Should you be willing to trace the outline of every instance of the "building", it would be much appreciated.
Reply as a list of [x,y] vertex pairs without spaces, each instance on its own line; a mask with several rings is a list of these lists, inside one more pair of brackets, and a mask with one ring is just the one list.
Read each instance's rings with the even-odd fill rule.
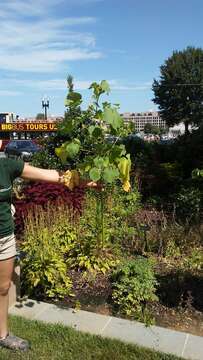
[[131,112],[122,113],[121,115],[123,118],[125,123],[129,123],[131,122],[135,124],[136,130],[136,131],[141,132],[139,131],[144,131],[144,128],[146,124],[150,124],[154,126],[156,126],[160,128],[166,128],[166,124],[164,120],[162,120],[159,114],[159,112],[155,111],[150,111],[148,112],[143,112],[129,113]]
[[8,123],[13,122],[15,117],[14,113],[10,112],[2,112],[4,113],[0,113],[0,124],[3,123]]
[[50,123],[57,123],[62,121],[63,119],[63,117],[61,116],[49,116],[46,120],[42,118],[43,119],[36,119],[36,117],[18,117],[15,119],[15,123],[47,123],[45,122]]

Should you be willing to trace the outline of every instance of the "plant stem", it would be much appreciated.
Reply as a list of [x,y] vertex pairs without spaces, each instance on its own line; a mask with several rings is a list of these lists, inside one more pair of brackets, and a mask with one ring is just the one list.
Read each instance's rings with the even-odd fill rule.
[[105,201],[104,193],[101,191],[98,195],[96,201],[96,214],[97,232],[97,254],[99,255],[101,251],[104,247],[105,236],[104,231],[104,199]]

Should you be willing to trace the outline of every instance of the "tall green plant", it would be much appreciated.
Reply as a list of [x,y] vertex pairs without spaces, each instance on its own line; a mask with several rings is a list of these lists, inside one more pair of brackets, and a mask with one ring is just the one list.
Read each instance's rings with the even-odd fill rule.
[[[106,102],[100,103],[100,98],[102,94],[109,94],[110,89],[107,82],[104,79],[100,84],[94,83],[89,88],[93,90],[92,102],[86,111],[79,111],[82,100],[81,94],[73,91],[68,93],[65,103],[68,115],[64,120],[59,129],[59,133],[68,135],[70,140],[64,142],[62,146],[56,149],[56,153],[65,164],[70,159],[77,159],[77,167],[83,177],[85,176],[96,182],[101,180],[104,185],[113,183],[117,180],[121,181],[125,191],[129,191],[130,187],[129,178],[131,163],[129,154],[126,153],[125,146],[119,143],[119,139],[125,132],[124,122],[118,112],[118,106]],[[113,141],[108,140],[113,138]]]
[[120,138],[127,133],[122,119],[119,114],[117,105],[112,105],[108,102],[100,102],[101,95],[110,93],[108,82],[104,80],[99,84],[95,82],[91,84],[90,88],[93,92],[92,101],[87,110],[81,111],[82,98],[81,94],[70,90],[65,101],[65,105],[67,109],[64,121],[61,125],[59,131],[63,135],[67,135],[70,139],[64,142],[61,147],[56,148],[56,153],[64,164],[71,160],[74,164],[74,167],[78,169],[82,177],[89,178],[93,181],[102,183],[102,187],[101,192],[96,192],[97,204],[97,209],[96,214],[98,230],[97,234],[98,240],[98,249],[102,249],[104,245],[104,234],[103,219],[105,208],[105,204],[109,186],[118,181],[122,182],[123,191],[130,191],[130,174],[131,164],[130,155],[126,153],[125,146],[119,142]]

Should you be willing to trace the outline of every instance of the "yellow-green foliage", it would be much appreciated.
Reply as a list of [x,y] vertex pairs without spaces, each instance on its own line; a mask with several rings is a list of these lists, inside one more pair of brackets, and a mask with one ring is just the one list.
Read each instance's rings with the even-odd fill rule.
[[152,318],[146,307],[146,303],[149,301],[157,301],[158,299],[155,293],[157,285],[158,285],[156,280],[155,275],[153,268],[153,262],[145,258],[137,257],[138,258],[121,263],[118,267],[113,273],[112,277],[113,285],[113,292],[112,296],[114,303],[118,306],[120,311],[128,316],[132,316],[137,319],[145,322],[148,324],[152,323]]
[[57,207],[49,206],[45,211],[41,208],[37,207],[29,213],[25,220],[24,240],[20,248],[26,255],[22,260],[23,285],[27,293],[44,294],[49,297],[64,297],[64,295],[72,295],[72,284],[67,270],[74,269],[79,269],[83,271],[89,271],[105,273],[118,264],[118,260],[116,260],[109,245],[104,247],[98,252],[95,223],[93,216],[94,209],[92,200],[88,198],[81,217],[76,217],[72,211],[67,206],[63,205]]
[[65,295],[71,295],[72,293],[71,289],[72,285],[71,281],[67,274],[68,267],[64,256],[71,246],[74,236],[67,226],[63,227],[63,217],[61,213],[59,218],[52,208],[48,208],[46,212],[42,209],[36,208],[34,212],[29,213],[25,221],[25,226],[24,241],[22,245],[22,249],[26,254],[22,262],[23,281],[27,291],[30,292],[34,289],[41,292],[49,297],[62,297]]

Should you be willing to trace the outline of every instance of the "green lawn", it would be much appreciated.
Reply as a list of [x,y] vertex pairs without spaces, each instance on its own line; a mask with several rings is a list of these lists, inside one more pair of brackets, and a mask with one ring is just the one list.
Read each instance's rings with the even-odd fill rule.
[[20,359],[35,360],[96,360],[134,360],[138,359],[143,360],[176,360],[181,359],[174,356],[153,352],[133,345],[127,344],[114,340],[104,339],[98,336],[94,336],[82,333],[61,325],[48,325],[35,321],[29,321],[19,317],[12,316],[10,319],[10,326],[12,332],[21,337],[28,339],[32,343],[32,348],[28,353],[14,352],[4,349],[0,349],[0,360],[5,360],[9,359],[16,360]]

